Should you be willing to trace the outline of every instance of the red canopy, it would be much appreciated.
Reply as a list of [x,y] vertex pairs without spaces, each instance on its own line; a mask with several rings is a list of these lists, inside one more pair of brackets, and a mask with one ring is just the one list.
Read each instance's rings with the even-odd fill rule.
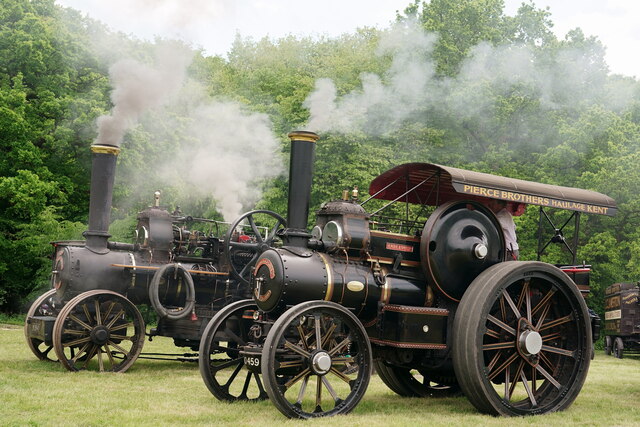
[[373,198],[437,206],[449,200],[477,200],[498,199],[517,204],[521,203],[612,216],[617,212],[616,202],[606,195],[593,191],[538,183],[427,163],[407,163],[388,170],[373,180],[370,185],[369,193]]

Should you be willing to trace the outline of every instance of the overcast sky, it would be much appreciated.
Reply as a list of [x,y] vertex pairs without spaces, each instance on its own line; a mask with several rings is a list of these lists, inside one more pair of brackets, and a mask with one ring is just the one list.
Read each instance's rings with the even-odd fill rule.
[[[266,36],[276,38],[288,35],[325,35],[333,36],[352,31],[359,27],[370,26],[385,28],[395,17],[395,11],[404,9],[412,0],[156,0],[56,0],[56,3],[79,10],[117,30],[150,40],[157,36],[168,38],[180,38],[205,49],[206,53],[226,55],[236,34],[258,40]],[[539,7],[550,6],[555,33],[562,38],[571,28],[580,27],[588,35],[597,36],[607,48],[607,62],[613,72],[640,78],[640,56],[637,52],[640,41],[640,1],[630,0],[538,0],[534,3]],[[507,15],[513,15],[523,0],[505,0]]]

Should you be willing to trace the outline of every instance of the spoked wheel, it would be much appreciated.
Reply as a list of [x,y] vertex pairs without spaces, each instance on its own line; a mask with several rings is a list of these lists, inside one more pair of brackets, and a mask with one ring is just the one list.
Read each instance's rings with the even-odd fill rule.
[[605,344],[604,349],[605,355],[611,355],[612,353],[612,340],[611,336],[605,336]]
[[[267,395],[262,383],[259,371],[259,366],[252,366],[251,371],[245,363],[244,358],[240,353],[242,349],[251,340],[249,336],[253,322],[251,315],[258,308],[252,300],[242,300],[229,305],[217,313],[211,320],[204,331],[199,350],[199,366],[201,375],[210,392],[218,399],[224,401],[255,401],[267,399]],[[260,361],[258,357],[250,360]]]
[[24,332],[29,347],[38,359],[46,361],[57,361],[57,359],[54,351],[51,351],[54,345],[45,343],[42,339],[32,337],[29,332],[30,318],[34,316],[50,316],[55,317],[58,311],[54,306],[52,299],[56,292],[56,289],[51,289],[36,299],[29,309],[26,316]]
[[[253,267],[260,256],[263,252],[273,246],[274,242],[278,236],[278,232],[286,226],[286,220],[275,212],[264,210],[254,210],[246,213],[236,219],[229,229],[225,238],[224,247],[224,253],[230,266],[231,276],[248,286],[250,277]],[[252,234],[246,235],[246,239],[240,239],[242,235],[238,235],[238,227],[244,224],[247,221]],[[265,236],[259,229],[258,223],[270,224],[270,231]]]
[[565,409],[575,400],[585,380],[590,362],[591,344],[591,330],[587,308],[575,285],[562,271],[551,265],[538,262],[506,262],[491,267],[477,277],[463,297],[457,310],[453,328],[453,359],[456,375],[465,394],[476,408],[485,413],[510,416],[548,413]]
[[624,348],[624,344],[621,338],[617,336],[613,342],[612,352],[615,358],[622,359],[623,357]]
[[408,397],[442,397],[454,395],[460,393],[460,388],[454,375],[439,375],[422,370],[396,366],[377,360],[374,364],[375,368],[383,382],[393,391],[401,396]]
[[143,347],[145,335],[144,321],[138,309],[125,297],[112,291],[95,290],[82,293],[69,301],[59,313],[53,328],[53,341],[55,351],[61,363],[71,372],[85,369],[103,371],[124,372],[135,362]]
[[267,336],[262,355],[262,374],[269,398],[283,414],[290,418],[305,418],[329,416],[347,413],[354,409],[365,393],[371,376],[372,363],[370,343],[363,326],[353,314],[338,304],[322,301],[311,301],[294,306],[278,318]]

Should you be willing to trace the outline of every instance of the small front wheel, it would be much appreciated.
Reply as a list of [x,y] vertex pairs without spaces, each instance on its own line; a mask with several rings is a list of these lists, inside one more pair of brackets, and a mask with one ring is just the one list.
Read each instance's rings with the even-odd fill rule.
[[267,336],[262,354],[262,374],[267,392],[271,400],[280,411],[289,418],[306,418],[330,416],[347,413],[355,408],[365,393],[371,377],[372,364],[371,347],[366,331],[354,314],[338,304],[322,301],[311,301],[294,306],[278,318]]
[[250,340],[249,336],[253,322],[251,315],[258,308],[252,300],[241,300],[226,306],[213,317],[207,326],[202,337],[199,350],[199,366],[201,375],[208,389],[218,400],[231,402],[238,401],[259,401],[267,398],[259,373],[254,369],[249,369],[241,352]]
[[612,340],[611,336],[606,336],[605,339],[605,345],[604,349],[605,355],[611,355],[612,353]]

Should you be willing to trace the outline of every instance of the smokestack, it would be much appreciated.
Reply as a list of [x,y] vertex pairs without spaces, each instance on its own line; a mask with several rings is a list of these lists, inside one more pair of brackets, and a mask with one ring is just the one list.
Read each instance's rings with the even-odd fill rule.
[[121,150],[117,147],[108,145],[99,145],[95,144],[91,146],[92,156],[92,168],[90,194],[90,207],[88,229],[82,234],[86,239],[86,247],[96,253],[105,253],[109,252],[107,245],[110,234],[108,233],[110,218],[110,214],[117,156]]
[[315,152],[315,144],[319,137],[316,133],[308,131],[293,131],[287,135],[291,140],[288,209],[287,219],[288,223],[286,232],[285,243],[291,246],[306,247],[308,236],[307,228]]

